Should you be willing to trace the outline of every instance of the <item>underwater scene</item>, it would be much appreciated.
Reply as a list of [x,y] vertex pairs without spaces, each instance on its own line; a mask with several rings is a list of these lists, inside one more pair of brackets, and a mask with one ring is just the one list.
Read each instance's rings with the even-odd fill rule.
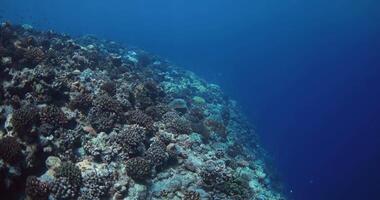
[[380,11],[380,2],[373,0],[322,0],[318,1],[278,0],[196,0],[192,1],[172,0],[161,1],[145,0],[68,0],[64,1],[44,0],[0,0],[0,200],[249,200],[380,200]]

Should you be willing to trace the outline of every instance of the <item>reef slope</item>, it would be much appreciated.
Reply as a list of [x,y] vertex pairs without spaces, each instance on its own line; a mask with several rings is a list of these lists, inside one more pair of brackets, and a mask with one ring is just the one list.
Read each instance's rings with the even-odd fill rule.
[[125,47],[109,41],[99,40],[90,36],[75,38],[49,31],[38,31],[26,25],[21,26],[2,23],[0,31],[0,197],[7,199],[87,199],[91,200],[102,199],[182,199],[187,200],[210,199],[284,199],[275,186],[271,173],[266,165],[254,132],[240,112],[236,103],[224,96],[218,85],[207,83],[192,73],[177,67],[168,61],[138,49]]

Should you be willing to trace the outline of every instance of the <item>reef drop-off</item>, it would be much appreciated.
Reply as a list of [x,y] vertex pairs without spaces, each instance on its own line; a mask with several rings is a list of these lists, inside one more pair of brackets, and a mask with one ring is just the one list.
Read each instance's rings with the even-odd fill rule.
[[279,191],[278,186],[266,162],[254,131],[240,112],[236,102],[225,97],[217,85],[207,83],[192,73],[177,67],[168,61],[138,49],[125,47],[114,42],[99,40],[91,36],[75,38],[49,31],[39,31],[27,26],[12,25],[7,22],[0,26],[0,195],[6,199],[79,199],[83,200],[110,199],[142,200],[147,199],[171,199],[196,200],[200,199],[265,200],[286,199]]

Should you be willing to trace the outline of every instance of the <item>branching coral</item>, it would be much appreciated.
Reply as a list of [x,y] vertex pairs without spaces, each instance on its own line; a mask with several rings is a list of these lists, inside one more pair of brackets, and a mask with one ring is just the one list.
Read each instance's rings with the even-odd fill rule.
[[81,111],[86,111],[91,107],[92,103],[92,95],[91,95],[87,93],[80,93],[82,94],[78,94],[71,99],[69,105],[70,108],[73,109],[77,109]]
[[149,161],[145,159],[140,157],[135,157],[137,158],[132,158],[127,161],[126,164],[126,169],[128,176],[129,176],[135,180],[139,181],[144,180],[149,177],[151,173],[152,167]]
[[68,120],[65,115],[59,107],[53,105],[49,105],[41,109],[40,114],[40,120],[42,124],[48,124],[55,128],[58,128],[63,126],[67,124],[68,122]]
[[207,127],[219,135],[222,139],[226,139],[228,134],[227,130],[223,123],[220,122],[216,120],[211,119],[207,119],[205,123]]
[[44,81],[44,82],[49,84],[53,83],[53,82],[57,75],[53,68],[48,68],[50,67],[40,65],[33,69],[36,74],[34,74],[35,78],[40,81]]
[[10,42],[12,39],[16,37],[14,32],[13,29],[12,25],[8,22],[4,22],[6,23],[2,23],[0,29],[0,41],[2,44],[6,44]]
[[68,200],[75,199],[78,193],[78,188],[70,183],[69,179],[65,177],[59,177],[50,184],[50,190],[52,194],[55,198],[56,199]]
[[[0,85],[0,101],[1,103],[0,104],[4,103],[4,91],[2,85]],[[2,69],[0,69],[0,80],[2,77]]]
[[199,122],[197,123],[191,123],[191,127],[193,131],[203,136],[202,137],[202,138],[205,143],[209,143],[208,142],[210,138],[210,133],[206,126],[205,126],[203,122]]
[[157,121],[161,120],[162,116],[166,113],[170,111],[170,108],[165,104],[158,104],[154,106],[149,106],[149,107],[145,109],[145,113],[151,117],[155,120]]
[[123,121],[123,108],[121,103],[120,102],[105,94],[103,94],[95,99],[93,103],[95,107],[92,108],[89,113],[88,117],[91,124],[97,131],[111,131],[115,124]]
[[206,168],[202,170],[200,176],[201,174],[203,186],[204,186],[207,188],[213,188],[217,187],[225,182],[226,179],[227,181],[228,176],[229,175],[225,173],[216,169],[215,169]]
[[26,195],[32,200],[47,200],[49,195],[49,187],[47,183],[42,182],[39,180],[38,180],[36,176],[29,176],[26,181],[26,185],[25,190]]
[[252,194],[252,192],[249,186],[249,182],[241,177],[235,176],[231,176],[233,177],[229,177],[223,184],[219,185],[219,187],[218,189],[228,195],[233,199],[241,200],[248,199]]
[[56,178],[63,177],[67,178],[70,184],[76,186],[76,187],[80,187],[82,183],[82,177],[80,169],[72,163],[70,162],[63,162],[56,170]]
[[108,196],[108,192],[111,187],[113,184],[113,178],[111,174],[109,173],[102,174],[92,173],[88,173],[84,178],[83,188],[81,189],[81,193],[79,199],[82,200],[98,200],[105,199],[106,196]]
[[203,186],[207,189],[216,191],[219,193],[223,193],[227,195],[231,199],[235,199],[240,200],[249,199],[252,191],[249,186],[248,181],[228,171],[224,168],[220,168],[219,166],[213,165],[216,163],[211,163],[211,165],[206,165],[202,170],[201,174]]
[[192,108],[189,113],[189,119],[191,122],[198,123],[204,120],[205,116],[204,111],[200,108],[194,107],[196,108]]
[[0,139],[0,158],[4,160],[5,162],[12,163],[10,164],[16,163],[21,160],[22,156],[22,146],[17,140],[17,138],[13,137],[7,137]]
[[[80,142],[81,142],[80,138],[83,133],[80,129],[71,130],[67,130],[60,128],[62,129],[55,130],[53,134],[55,138],[57,138],[56,142],[53,145],[53,150],[58,153],[58,157],[62,160],[68,160],[75,159],[76,155],[73,151],[77,148],[80,147]],[[64,152],[63,154],[59,152]]]
[[108,95],[104,94],[99,96],[94,100],[94,106],[106,112],[111,112],[119,115],[122,114],[123,110],[122,104],[120,102],[113,98]]
[[155,105],[157,100],[164,95],[157,85],[158,84],[153,81],[148,81],[142,84],[138,84],[134,89],[134,93],[133,91],[136,106],[141,109],[146,109],[147,107]]
[[137,125],[132,125],[124,127],[119,134],[119,143],[124,144],[126,144],[132,146],[136,146],[141,145],[143,141],[144,141],[146,136],[145,129]]
[[165,125],[166,129],[167,129],[172,132],[178,134],[189,134],[191,131],[191,126],[188,120],[183,117],[179,116],[176,112],[168,112],[163,115],[162,120]]
[[241,144],[235,143],[231,144],[233,145],[228,146],[227,150],[227,154],[231,157],[233,157],[233,158],[241,154],[242,154],[242,153],[244,150]]
[[101,89],[107,93],[111,96],[114,96],[116,93],[116,85],[115,83],[111,81],[108,81],[104,83],[100,86],[100,90]]
[[55,181],[51,184],[50,188],[53,195],[58,199],[72,199],[76,196],[77,196],[80,188],[82,184],[82,175],[80,169],[72,163],[70,162],[63,162],[56,170],[55,177],[56,175],[56,177]]
[[98,131],[103,131],[108,132],[113,129],[114,125],[120,121],[120,116],[115,113],[111,112],[105,112],[100,109],[96,107],[93,107],[89,112],[88,117],[89,121],[94,128]]
[[21,135],[24,135],[29,133],[34,125],[38,122],[38,117],[39,117],[37,108],[33,106],[25,106],[15,111],[14,110],[11,121],[15,132]]
[[200,194],[198,192],[192,191],[185,191],[184,194],[184,198],[182,199],[187,200],[201,200]]
[[156,141],[152,143],[146,152],[146,154],[145,158],[149,160],[154,166],[159,167],[163,166],[167,161],[169,159],[169,155],[166,151],[166,146],[163,142],[159,141]]
[[31,47],[31,48],[26,49],[24,54],[24,58],[21,60],[20,60],[23,65],[24,63],[33,67],[42,61],[45,57],[45,53],[39,48],[35,47]]
[[146,139],[146,132],[144,128],[137,125],[126,125],[118,131],[112,131],[110,134],[102,133],[97,134],[97,137],[85,142],[84,149],[97,160],[102,160],[107,162],[116,161],[125,161],[133,157],[138,155],[142,155],[145,149],[144,143]]
[[16,66],[20,68],[27,67],[34,67],[42,61],[45,57],[45,52],[41,48],[33,46],[34,45],[33,40],[34,39],[26,39],[22,40],[15,40],[12,45],[12,51],[10,55],[14,59],[15,63],[15,67]]
[[134,111],[129,111],[127,114],[128,122],[132,124],[137,124],[145,128],[150,131],[153,131],[154,129],[154,122],[152,118],[143,112],[139,110],[132,110]]
[[145,147],[143,143],[145,141],[146,137],[146,133],[145,129],[137,125],[128,125],[123,128],[119,133],[115,134],[111,134],[110,139],[108,142],[111,146],[112,147],[112,151],[119,151],[119,153],[118,157],[121,158],[126,159],[137,155],[142,151],[143,151]]

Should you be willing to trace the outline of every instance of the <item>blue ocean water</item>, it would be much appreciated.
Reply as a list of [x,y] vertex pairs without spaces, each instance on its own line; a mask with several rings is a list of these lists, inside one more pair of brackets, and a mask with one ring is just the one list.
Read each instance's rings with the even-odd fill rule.
[[51,29],[73,35],[92,34],[129,45],[134,45],[169,59],[177,64],[195,72],[208,81],[220,84],[227,94],[238,101],[257,129],[264,147],[272,157],[289,196],[294,199],[378,199],[380,188],[380,135],[380,32],[379,3],[374,0],[353,1],[355,0],[315,1],[283,0],[235,0],[183,1],[111,0],[107,1],[93,0],[74,1],[28,0],[0,0],[0,12],[1,20],[9,20],[15,23],[26,23],[41,29]]

